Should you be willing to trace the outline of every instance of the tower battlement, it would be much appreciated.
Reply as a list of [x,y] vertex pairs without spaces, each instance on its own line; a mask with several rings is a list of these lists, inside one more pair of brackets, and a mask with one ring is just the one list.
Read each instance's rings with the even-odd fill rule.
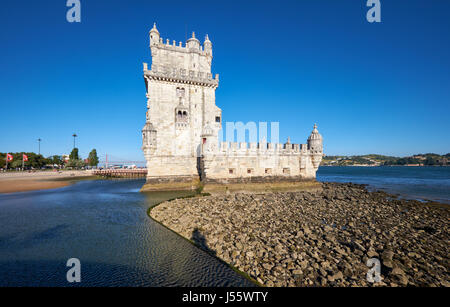
[[[171,44],[169,38],[164,42],[157,29],[155,24],[149,33],[150,39],[150,47],[152,58],[151,71],[154,73],[176,75],[187,78],[212,79],[211,67],[212,59],[212,43],[209,39],[207,34],[203,46],[195,36],[193,31],[192,37],[188,39],[184,45],[181,41],[177,44],[174,39]],[[214,79],[218,82],[218,76]]]
[[174,40],[171,41],[168,37],[164,40],[161,36],[158,41],[150,44],[150,48],[157,47],[162,50],[178,52],[189,53],[196,53],[200,55],[206,56],[211,55],[209,50],[208,45],[201,45],[200,43],[193,45],[189,45],[189,43],[180,41],[178,43]]
[[252,142],[249,143],[245,142],[220,142],[218,150],[214,153],[221,154],[229,154],[252,155],[259,155],[263,154],[270,155],[276,154],[293,155],[308,154],[307,144],[293,144],[287,143],[283,144],[279,143],[272,143],[262,142],[258,143]]

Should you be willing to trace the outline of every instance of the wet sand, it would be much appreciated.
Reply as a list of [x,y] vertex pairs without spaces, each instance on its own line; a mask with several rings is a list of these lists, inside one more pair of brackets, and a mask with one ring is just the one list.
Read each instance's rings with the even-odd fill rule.
[[16,172],[0,173],[0,193],[9,193],[30,191],[37,190],[61,188],[69,185],[81,178],[93,177],[91,171],[82,171],[76,170],[74,171],[66,171],[56,172],[52,171],[24,172]]

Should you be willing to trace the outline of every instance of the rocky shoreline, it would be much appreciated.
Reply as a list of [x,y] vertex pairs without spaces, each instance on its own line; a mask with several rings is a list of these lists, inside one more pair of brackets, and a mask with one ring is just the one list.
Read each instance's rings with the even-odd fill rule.
[[[324,183],[321,192],[292,192],[257,194],[238,194],[179,199],[163,203],[153,208],[150,213],[153,218],[217,257],[228,263],[265,286],[450,286],[448,249],[449,243],[449,206],[435,203],[426,204],[412,200],[401,200],[383,192],[368,192],[363,185],[330,183]],[[373,258],[380,260],[382,282],[368,283],[366,276],[368,271],[367,260]]]

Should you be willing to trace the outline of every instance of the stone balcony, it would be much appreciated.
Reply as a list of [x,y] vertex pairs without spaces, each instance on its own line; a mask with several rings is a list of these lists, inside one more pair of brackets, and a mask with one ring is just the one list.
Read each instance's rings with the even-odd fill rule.
[[184,83],[204,85],[217,87],[219,83],[219,76],[220,75],[216,74],[214,80],[211,73],[206,73],[197,71],[182,69],[172,68],[168,66],[159,66],[153,65],[151,70],[146,69],[148,64],[144,63],[144,75],[158,80],[179,82]]

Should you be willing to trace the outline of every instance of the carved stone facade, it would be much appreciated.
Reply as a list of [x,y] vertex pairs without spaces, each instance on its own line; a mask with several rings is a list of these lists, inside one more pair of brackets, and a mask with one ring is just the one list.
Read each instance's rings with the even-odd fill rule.
[[313,179],[323,155],[322,139],[315,126],[307,144],[286,144],[248,143],[224,143],[218,144],[218,134],[222,124],[221,109],[215,105],[215,92],[219,84],[219,76],[211,74],[212,52],[212,44],[207,35],[202,46],[194,33],[184,46],[168,39],[164,42],[155,26],[149,32],[152,59],[151,70],[144,62],[144,76],[147,93],[147,112],[146,123],[143,129],[143,150],[148,165],[147,183],[159,183],[200,179],[205,182],[235,182],[251,180],[255,181]]

